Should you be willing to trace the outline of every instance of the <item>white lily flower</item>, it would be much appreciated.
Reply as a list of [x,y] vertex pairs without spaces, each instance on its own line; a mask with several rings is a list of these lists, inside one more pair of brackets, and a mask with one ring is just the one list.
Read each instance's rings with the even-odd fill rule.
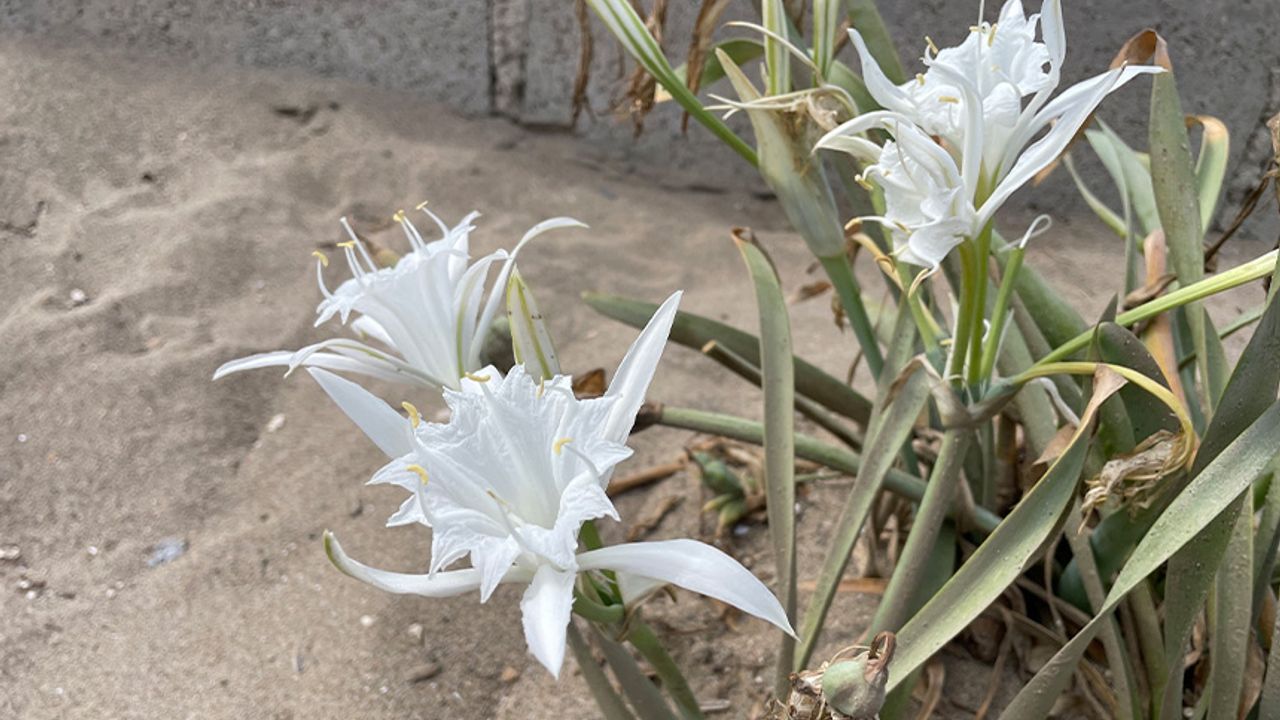
[[[492,366],[464,377],[459,391],[445,391],[452,417],[446,425],[421,422],[410,407],[410,421],[354,383],[318,369],[310,371],[345,412],[393,459],[370,482],[398,484],[413,493],[387,524],[421,523],[433,528],[431,559],[427,574],[413,575],[374,569],[350,559],[329,532],[324,538],[329,559],[344,573],[389,592],[444,597],[477,590],[483,603],[500,583],[528,583],[521,604],[525,637],[532,654],[557,677],[564,657],[575,583],[580,572],[615,570],[624,602],[630,603],[663,584],[675,584],[726,602],[793,633],[783,608],[768,589],[735,560],[711,546],[691,540],[631,543],[578,553],[578,535],[583,522],[603,517],[619,518],[605,490],[614,467],[632,453],[625,443],[670,331],[680,294],[667,298],[625,356],[607,393],[599,399],[577,400],[566,375],[536,383],[519,364],[504,377]],[[448,571],[444,568],[467,556],[472,568]]]
[[[336,316],[346,325],[353,310],[359,315],[349,326],[378,345],[347,338],[328,339],[295,351],[277,351],[253,355],[226,363],[215,372],[214,379],[243,370],[274,366],[288,367],[289,372],[301,366],[356,373],[391,381],[435,388],[458,388],[460,377],[481,367],[480,351],[497,312],[517,253],[528,241],[550,229],[587,226],[567,217],[552,218],[532,227],[510,253],[500,250],[469,263],[469,236],[478,213],[473,212],[451,229],[437,217],[422,207],[438,225],[444,237],[428,243],[402,212],[396,214],[412,249],[392,267],[380,268],[343,218],[342,223],[352,240],[340,244],[353,276],[331,293],[323,281],[322,269],[329,261],[317,252],[317,282],[324,297],[317,309],[317,326]],[[493,263],[502,262],[496,279],[486,299],[483,286]]]
[[[1099,104],[1110,93],[1139,75],[1163,71],[1157,66],[1129,66],[1112,69],[1071,86],[1050,100],[1059,82],[1066,47],[1060,0],[1046,0],[1039,15],[1026,16],[1020,0],[1007,0],[996,24],[982,23],[971,28],[968,37],[959,46],[927,51],[923,59],[928,71],[899,86],[890,82],[855,29],[849,34],[859,54],[868,91],[885,110],[861,115],[827,133],[815,147],[846,151],[871,164],[864,175],[877,178],[885,189],[886,215],[877,219],[891,228],[900,259],[913,264],[936,267],[952,248],[980,232],[1007,198],[1059,156]],[[889,131],[896,141],[880,147],[858,135],[876,127]],[[925,145],[939,146],[945,159]],[[1044,41],[1034,40],[1038,24]]]

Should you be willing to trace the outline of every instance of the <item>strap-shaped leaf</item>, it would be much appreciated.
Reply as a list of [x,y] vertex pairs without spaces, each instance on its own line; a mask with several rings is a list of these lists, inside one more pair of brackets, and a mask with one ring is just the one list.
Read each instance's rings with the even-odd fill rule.
[[[851,419],[865,427],[870,417],[871,402],[843,382],[797,356],[795,360],[796,392],[840,415]],[[720,322],[681,310],[675,317],[669,340],[699,352],[708,342],[715,341],[755,365],[760,365],[759,339],[755,336]],[[584,293],[583,300],[599,313],[637,328],[643,328],[657,308],[657,304],[608,294]]]
[[1116,373],[1106,372],[1097,378],[1094,393],[1068,446],[1031,490],[950,580],[902,629],[898,636],[898,650],[893,663],[889,686],[894,687],[910,672],[920,666],[958,634],[1013,582],[1056,530],[1074,495],[1087,452],[1092,421],[1102,403],[1123,385],[1124,381]]
[[[760,327],[759,348],[764,396],[764,428],[766,508],[775,561],[778,594],[789,619],[794,621],[796,604],[795,493],[795,447],[794,424],[795,403],[794,370],[790,325],[786,303],[773,266],[748,231],[739,230],[734,233],[735,243],[745,262],[751,277],[758,307]],[[775,690],[780,697],[788,692],[795,639],[784,632],[781,636]]]

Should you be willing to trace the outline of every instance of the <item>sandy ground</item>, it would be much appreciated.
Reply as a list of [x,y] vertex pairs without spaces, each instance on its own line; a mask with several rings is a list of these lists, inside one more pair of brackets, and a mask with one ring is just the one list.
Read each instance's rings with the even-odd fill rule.
[[[656,300],[685,287],[685,308],[751,327],[754,313],[728,227],[755,226],[779,263],[789,290],[807,280],[804,248],[784,227],[776,205],[743,184],[719,189],[705,179],[665,173],[660,158],[638,163],[563,136],[533,134],[497,120],[465,120],[403,95],[287,75],[162,67],[90,52],[8,43],[0,53],[0,350],[0,548],[17,547],[21,557],[0,561],[0,718],[587,718],[595,714],[571,660],[558,685],[525,652],[512,590],[502,590],[484,607],[471,596],[444,601],[388,596],[338,575],[320,552],[319,533],[332,528],[352,553],[377,565],[412,571],[426,566],[426,531],[381,527],[400,500],[397,490],[362,486],[383,459],[307,378],[260,371],[211,383],[211,371],[226,359],[269,349],[294,348],[327,334],[311,328],[317,295],[310,252],[339,240],[338,216],[347,214],[376,239],[399,242],[385,217],[423,199],[454,221],[473,208],[485,213],[473,241],[483,251],[513,243],[528,225],[552,215],[574,215],[593,230],[546,236],[521,261],[571,370],[615,366],[634,331],[599,318],[577,300],[579,291],[599,289]],[[755,620],[728,630],[711,604],[683,593],[677,605],[655,610],[703,698],[732,700],[727,716],[743,716],[764,691],[774,638]],[[1117,272],[1115,247],[1086,219],[1059,223],[1032,255],[1075,300],[1096,311]],[[672,349],[651,392],[655,400],[758,416],[759,393],[688,350]],[[701,533],[696,481],[682,475],[619,502],[624,521],[633,522],[662,495],[687,497],[651,537]],[[794,308],[799,351],[838,374],[851,356],[852,339],[833,340],[825,300]],[[813,577],[843,488],[838,482],[805,497],[802,510],[801,578]],[[947,715],[976,706],[988,672],[958,651],[948,654]],[[875,598],[852,593],[839,597],[824,654],[848,642],[867,620]],[[676,457],[688,434],[656,430],[635,437],[636,455],[622,473]],[[752,526],[727,546],[767,580],[772,576],[763,527]],[[165,564],[153,562],[165,547],[185,550]],[[605,530],[616,541],[627,524]]]

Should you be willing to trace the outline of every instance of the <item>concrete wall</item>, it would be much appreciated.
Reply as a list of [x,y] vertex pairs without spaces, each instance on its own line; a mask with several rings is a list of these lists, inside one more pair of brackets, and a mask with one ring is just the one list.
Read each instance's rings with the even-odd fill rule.
[[[580,40],[573,0],[384,0],[333,2],[266,0],[0,0],[0,36],[40,36],[63,42],[107,44],[168,61],[291,68],[411,92],[441,102],[465,114],[502,114],[528,126],[568,131]],[[1122,41],[1142,27],[1154,26],[1169,40],[1187,112],[1216,114],[1227,122],[1233,141],[1229,202],[1248,191],[1270,146],[1260,121],[1280,108],[1280,48],[1272,35],[1280,26],[1280,0],[1064,0],[1068,29],[1068,83],[1104,69]],[[596,36],[590,111],[574,129],[599,151],[615,154],[641,168],[670,164],[696,173],[709,182],[735,183],[746,178],[735,156],[695,126],[682,135],[678,107],[660,107],[647,120],[645,133],[635,140],[630,122],[610,112],[628,69],[601,25],[593,21]],[[917,56],[926,33],[942,44],[958,41],[976,17],[978,0],[902,0],[880,3],[886,20],[895,33],[905,61]],[[1102,115],[1135,144],[1143,145],[1148,83],[1140,80],[1105,103]],[[670,0],[664,45],[675,63],[684,56],[698,0]],[[1066,177],[1054,178],[1035,195],[1037,204],[1063,212],[1080,212],[1082,207]],[[739,0],[726,17],[748,18],[754,11],[749,0]],[[1092,174],[1100,192],[1110,192],[1104,178]],[[998,2],[987,2],[990,17]]]

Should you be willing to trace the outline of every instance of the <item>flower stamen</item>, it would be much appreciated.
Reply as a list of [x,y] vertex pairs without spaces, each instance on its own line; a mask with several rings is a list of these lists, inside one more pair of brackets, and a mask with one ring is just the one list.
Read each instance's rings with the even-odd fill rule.
[[422,484],[425,486],[429,481],[429,477],[427,471],[421,465],[415,464],[410,464],[406,466],[406,470],[410,471],[418,475]]
[[555,441],[553,445],[553,451],[555,455],[559,456],[565,446],[573,441],[573,439],[569,437],[565,437]]
[[312,256],[317,258],[321,266],[327,268],[329,263],[329,259],[322,251],[316,250],[311,253]]
[[407,401],[402,402],[402,407],[408,412],[411,425],[412,428],[416,430],[421,422],[421,415],[417,408],[411,403]]

